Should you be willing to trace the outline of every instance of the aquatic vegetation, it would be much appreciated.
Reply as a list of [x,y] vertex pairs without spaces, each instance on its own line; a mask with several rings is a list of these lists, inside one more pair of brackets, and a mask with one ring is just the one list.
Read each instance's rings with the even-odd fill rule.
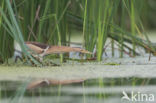
[[[64,0],[60,2],[56,0],[48,0],[45,2],[41,0],[36,1],[36,0],[27,1],[23,0],[19,1],[15,0],[10,1],[8,0],[1,0],[0,11],[2,15],[0,18],[0,28],[2,29],[0,32],[1,36],[0,45],[0,62],[7,62],[9,58],[13,55],[13,40],[17,40],[20,44],[26,58],[29,57],[35,64],[39,64],[27,51],[27,49],[24,44],[24,41],[36,41],[49,44],[56,45],[70,45],[71,35],[71,30],[76,29],[82,31],[83,39],[82,47],[87,50],[93,52],[96,47],[96,60],[101,61],[106,41],[110,38],[112,39],[112,55],[114,55],[113,50],[114,52],[114,43],[118,42],[120,50],[120,57],[124,57],[123,56],[125,49],[129,50],[130,54],[133,53],[133,56],[137,55],[136,47],[140,46],[144,48],[151,53],[155,54],[155,46],[150,42],[146,33],[144,33],[144,22],[141,20],[146,18],[142,18],[143,13],[148,10],[143,6],[149,7],[150,3],[145,0],[140,1],[130,0],[132,1],[124,0],[96,0],[98,1],[92,0],[80,0],[74,1],[68,0]],[[62,63],[64,57],[62,53],[60,56]],[[94,55],[87,55],[88,58],[92,58]],[[132,44],[132,47],[126,43]],[[6,49],[5,47],[9,45]]]
[[[78,103],[110,103],[133,102],[137,101],[146,102],[152,101],[156,93],[156,88],[155,84],[156,72],[155,67],[156,43],[151,42],[146,31],[147,30],[155,29],[156,24],[155,19],[156,15],[155,10],[156,0],[0,0],[0,78],[0,103]],[[79,58],[72,58],[73,55],[69,54],[54,54],[46,56],[41,62],[31,54],[30,48],[34,47],[30,41],[37,44],[44,43],[50,45],[50,49],[48,49],[50,53],[78,51],[83,52],[75,55]],[[23,53],[23,61],[18,61],[15,63],[13,58],[12,58],[14,50],[14,41],[18,41]],[[39,52],[43,52],[47,46],[47,45],[43,48],[37,48]],[[130,57],[134,57],[136,58],[124,58],[125,54]],[[72,48],[78,45],[79,48]],[[140,56],[136,56],[144,54],[144,57]],[[83,53],[87,53],[86,55],[81,54]],[[141,98],[144,96],[148,98]],[[133,95],[137,95],[134,98]],[[117,52],[119,55],[116,56]]]

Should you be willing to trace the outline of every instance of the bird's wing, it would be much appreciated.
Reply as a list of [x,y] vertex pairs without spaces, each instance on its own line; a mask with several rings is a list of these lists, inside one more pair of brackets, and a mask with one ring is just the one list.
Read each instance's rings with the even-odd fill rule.
[[36,42],[28,41],[24,43],[29,44],[30,44],[34,45],[43,49],[44,49],[48,48],[46,47],[50,45],[42,43]]
[[62,46],[52,46],[46,51],[45,52],[46,55],[54,53],[60,53],[73,52],[79,52],[83,53],[92,54],[92,53],[86,50],[79,48],[74,47]]
[[35,45],[31,44],[26,44],[28,47],[30,49],[34,52],[38,54],[44,53],[42,52],[45,50]]
[[[92,54],[92,53],[84,49],[74,47],[62,46],[49,46],[49,45],[37,42],[25,42],[28,47],[35,52],[39,54],[43,53],[44,51],[44,55],[46,55],[54,53],[60,53],[75,52],[79,52],[83,53]],[[44,50],[48,47],[49,47],[45,52]]]

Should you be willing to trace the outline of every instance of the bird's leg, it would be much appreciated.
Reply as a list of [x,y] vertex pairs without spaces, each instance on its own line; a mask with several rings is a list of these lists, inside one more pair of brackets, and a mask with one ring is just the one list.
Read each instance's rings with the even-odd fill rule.
[[22,52],[17,50],[14,51],[14,56],[13,57],[15,61],[15,64],[19,58],[22,62]]
[[17,55],[15,58],[15,63],[17,63],[18,57]]
[[43,61],[43,57],[39,56],[41,55],[32,54],[32,56],[39,60],[39,62],[42,62]]
[[39,54],[38,57],[40,62],[44,61],[43,60],[43,57],[48,49],[49,49],[49,46],[47,46],[47,48],[43,50],[43,53]]
[[[51,47],[49,46],[48,46],[44,49],[43,50],[41,54],[37,54],[36,56],[36,54],[32,54],[32,56],[36,58],[39,62],[45,64],[43,60],[43,58],[46,54],[46,51]],[[52,63],[51,64],[55,66],[60,66],[58,64]],[[48,63],[49,65],[49,62]]]
[[50,47],[51,46],[47,46],[46,49],[43,50],[43,53],[39,54],[40,58],[41,57],[45,56],[46,52]]
[[[43,57],[46,55],[46,51],[51,47],[49,46],[47,46],[46,49],[45,48],[41,54],[39,54],[39,57],[40,61],[43,61]],[[51,65],[52,64],[54,66],[61,66],[52,62],[48,62],[47,64],[51,63],[49,64]]]
[[16,56],[15,59],[15,63],[17,63],[17,61],[19,58],[22,62],[22,58],[20,56]]

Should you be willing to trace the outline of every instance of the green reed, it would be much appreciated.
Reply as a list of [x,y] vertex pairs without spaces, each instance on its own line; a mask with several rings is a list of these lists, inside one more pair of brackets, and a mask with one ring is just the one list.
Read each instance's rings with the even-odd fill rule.
[[59,103],[60,103],[61,97],[60,99],[61,95],[61,90],[62,86],[63,85],[59,84],[58,88],[57,101]]
[[[0,0],[0,12],[2,16],[0,18],[0,62],[5,62],[9,58],[13,56],[13,40],[18,41],[21,45],[23,52],[24,50],[25,57],[31,58],[37,65],[38,63],[31,56],[27,51],[27,46],[26,48],[23,41],[36,41],[50,44],[55,45],[66,45],[68,40],[68,46],[70,43],[70,36],[73,34],[70,34],[71,30],[76,29],[82,31],[83,39],[83,48],[84,48],[92,52],[96,48],[96,57],[98,61],[102,60],[102,57],[106,41],[110,38],[112,39],[112,55],[114,55],[114,49],[115,42],[118,42],[120,51],[120,57],[123,57],[124,50],[127,48],[133,52],[133,56],[135,56],[136,48],[138,45],[144,48],[148,49],[148,51],[154,53],[156,49],[152,49],[154,45],[149,41],[148,36],[144,33],[141,32],[144,31],[144,22],[142,22],[142,18],[144,21],[147,20],[140,15],[145,15],[143,12],[148,9],[142,8],[149,6],[146,0],[137,0],[139,1],[131,0],[132,1],[126,0],[78,0],[74,1],[70,0],[49,0],[45,1],[41,0],[12,0],[12,3],[8,0]],[[141,40],[138,34],[143,34],[142,36],[146,38],[147,42]],[[132,44],[132,48],[127,45],[126,42]],[[87,55],[88,59],[92,57],[92,55]],[[63,60],[63,56],[59,56],[62,58],[61,61]]]
[[[135,21],[135,8],[134,4],[135,4],[134,0],[131,0],[131,12],[130,16],[131,20],[131,33],[135,36],[136,35],[135,28],[135,24],[136,26]],[[135,52],[136,46],[134,39],[132,39],[133,41],[133,56],[135,56]]]
[[82,83],[83,91],[83,95],[82,93],[83,97],[83,103],[86,103],[86,99],[85,88],[86,87],[85,82]]
[[[1,87],[0,86],[0,101],[1,101],[2,95],[1,91],[2,92]],[[0,103],[1,103],[2,102],[0,102]]]
[[[18,20],[19,19],[15,18],[15,14],[18,15],[17,14],[16,7],[15,8],[15,13],[14,13],[13,9],[12,8],[11,4],[9,0],[7,0],[5,1],[8,12],[9,17],[7,16],[2,8],[0,8],[0,13],[1,13],[5,23],[3,26],[12,38],[17,41],[20,45],[21,47],[23,52],[24,52],[26,58],[27,56],[33,60],[35,64],[39,64],[27,51],[27,47],[25,46],[23,37],[21,29],[19,23],[18,25]],[[4,40],[2,41],[8,43],[9,46],[9,42],[7,42]],[[15,3],[13,0],[13,4],[15,7]],[[9,39],[8,41],[10,41]]]

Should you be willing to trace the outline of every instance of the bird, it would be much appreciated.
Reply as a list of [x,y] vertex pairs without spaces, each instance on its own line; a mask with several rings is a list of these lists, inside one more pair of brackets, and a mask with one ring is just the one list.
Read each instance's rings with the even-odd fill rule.
[[28,84],[26,89],[28,90],[32,90],[36,88],[44,86],[57,85],[73,84],[74,83],[80,83],[85,81],[85,79],[68,79],[66,80],[67,79],[63,80],[47,79],[40,79],[38,80],[34,80],[32,81]]
[[[68,53],[71,52],[78,52],[88,54],[92,54],[92,53],[84,49],[78,48],[76,47],[64,46],[50,45],[38,42],[32,41],[27,41],[26,40],[25,45],[30,49],[28,50],[32,56],[37,57],[41,60],[39,61],[42,61],[44,56],[52,54]],[[14,41],[14,55],[15,61],[16,63],[18,59],[22,60],[22,50],[19,43],[16,41]]]

